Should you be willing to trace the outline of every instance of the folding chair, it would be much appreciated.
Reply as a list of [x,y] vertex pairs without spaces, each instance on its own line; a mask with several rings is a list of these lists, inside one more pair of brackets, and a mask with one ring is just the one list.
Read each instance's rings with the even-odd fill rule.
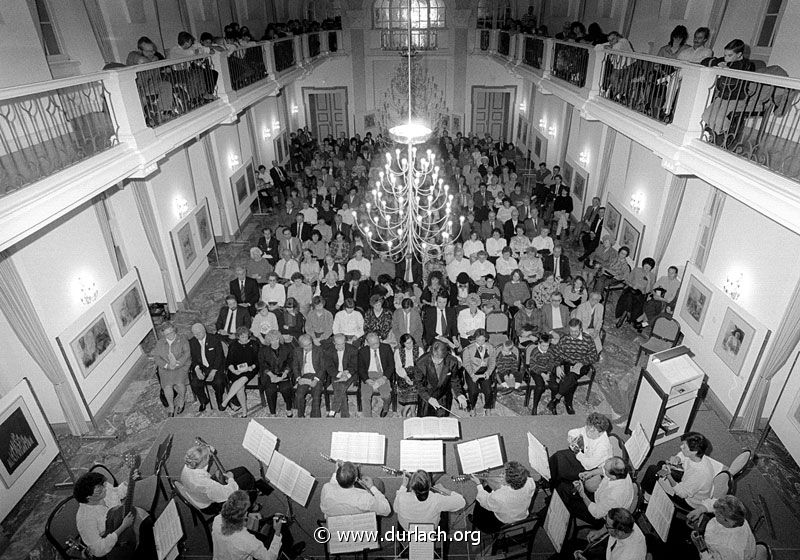
[[88,552],[79,535],[76,522],[76,515],[79,504],[72,495],[58,503],[48,518],[45,527],[45,535],[63,560],[83,560]]
[[185,497],[183,484],[179,481],[169,476],[164,465],[163,471],[167,479],[173,496],[188,509],[191,515],[193,524],[196,527],[198,523],[202,526],[207,542],[209,550],[213,552],[213,543],[211,535],[211,519]]
[[661,315],[655,319],[650,337],[648,340],[640,344],[635,363],[638,364],[642,354],[648,355],[672,348],[676,347],[682,336],[680,325],[676,320],[671,317],[665,315]]
[[[531,560],[534,541],[539,528],[543,525],[544,517],[540,517],[535,513],[529,513],[528,517],[522,520],[516,522],[503,525],[498,532],[492,535],[491,549],[491,556],[497,555],[502,549],[504,558],[509,557],[509,548],[515,546],[525,546],[525,560]],[[529,512],[535,508],[533,506],[536,499],[537,492],[535,492],[529,507]]]
[[763,542],[760,541],[756,543],[756,560],[772,560],[773,556],[770,546]]

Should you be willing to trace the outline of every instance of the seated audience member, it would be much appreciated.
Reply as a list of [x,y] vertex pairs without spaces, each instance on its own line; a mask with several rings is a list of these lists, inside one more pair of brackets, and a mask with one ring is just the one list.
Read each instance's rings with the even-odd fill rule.
[[230,288],[229,293],[235,296],[239,306],[246,308],[252,317],[255,313],[254,307],[259,298],[258,282],[253,278],[247,276],[247,272],[244,267],[238,266],[235,270],[236,278],[230,281]]
[[547,406],[552,414],[556,414],[558,402],[563,397],[566,410],[568,414],[575,414],[573,407],[573,400],[578,381],[582,377],[589,374],[594,365],[599,359],[594,342],[588,334],[583,331],[581,322],[576,319],[569,319],[569,334],[561,337],[555,349],[556,354],[561,362],[555,376],[551,377],[551,390],[553,397]]
[[393,319],[393,315],[391,311],[386,308],[388,304],[384,296],[379,293],[374,293],[369,300],[370,304],[369,308],[364,315],[364,332],[376,332],[383,342],[392,345],[397,341],[392,331]]
[[535,332],[538,332],[541,325],[541,311],[537,308],[534,299],[528,298],[514,316],[514,332],[520,333],[525,326],[528,325],[532,326]]
[[509,246],[515,259],[520,259],[527,249],[531,247],[531,241],[525,233],[525,226],[521,224],[516,227],[516,235],[509,241]]
[[307,316],[310,310],[313,297],[313,290],[311,286],[305,282],[304,274],[296,273],[292,276],[291,283],[287,288],[286,293],[287,299],[293,299],[297,302],[298,308],[303,315]]
[[245,387],[248,382],[258,375],[258,361],[259,341],[250,338],[250,331],[248,327],[240,327],[237,331],[237,337],[229,345],[226,361],[227,375],[230,384],[221,404],[221,409],[224,410],[235,395],[242,409],[234,409],[234,416],[246,417],[248,413]]
[[466,303],[468,307],[459,312],[457,318],[457,329],[460,342],[462,348],[466,348],[470,343],[470,339],[478,329],[485,329],[486,323],[486,317],[484,312],[479,309],[480,303],[480,297],[476,294],[470,294],[467,298]]
[[347,343],[344,334],[338,334],[333,337],[333,347],[329,352],[329,361],[331,368],[328,379],[333,391],[332,407],[328,412],[328,417],[333,417],[337,414],[342,418],[350,418],[347,391],[354,382],[360,382],[358,371],[358,350],[352,345]]
[[352,343],[364,336],[364,322],[363,317],[360,312],[355,309],[355,301],[350,298],[344,300],[343,309],[338,311],[334,317],[332,328],[333,334],[341,334],[345,335],[347,342]]
[[[701,560],[756,560],[756,543],[751,529],[746,519],[747,512],[741,501],[733,495],[727,495],[716,500],[706,500],[713,503],[709,505],[714,516],[704,527],[692,533],[692,539],[700,553]],[[697,520],[696,510],[690,515],[690,519]],[[707,511],[703,506],[702,511]]]
[[236,337],[237,329],[241,327],[245,327],[249,328],[252,320],[250,314],[244,309],[239,307],[235,295],[228,295],[226,298],[226,305],[220,309],[215,326],[218,335],[234,340]]
[[300,272],[300,266],[298,262],[288,249],[281,252],[281,258],[275,265],[275,272],[281,284],[288,284],[290,281],[293,274]]
[[481,301],[481,308],[485,307],[487,304],[491,304],[494,309],[499,309],[501,302],[500,303],[501,294],[500,290],[495,283],[495,278],[491,274],[485,276],[482,285],[478,286],[477,294]]
[[671,31],[669,42],[658,50],[657,56],[666,58],[677,59],[680,53],[691,48],[686,43],[688,36],[688,31],[686,27],[682,25],[678,25]]
[[472,281],[479,285],[483,284],[483,279],[488,275],[496,276],[496,271],[495,267],[491,262],[487,260],[487,253],[482,250],[476,254],[477,259],[471,265],[469,274]]
[[[450,294],[449,305],[454,308],[468,305],[467,301],[470,294],[477,292],[477,285],[472,282],[468,273],[461,272],[458,276],[455,283],[451,285]],[[478,297],[478,302],[480,301]]]
[[467,505],[463,496],[440,485],[434,485],[430,474],[423,470],[418,470],[413,473],[405,473],[402,483],[395,496],[394,507],[400,526],[408,532],[411,524],[431,524],[435,527],[439,526],[440,517],[442,513],[459,511]]
[[311,395],[311,417],[321,417],[321,398],[327,376],[331,368],[329,357],[321,347],[314,346],[310,336],[302,335],[299,339],[299,348],[295,348],[292,366],[292,375],[294,384],[295,406],[298,417],[305,417],[306,396]]
[[367,476],[361,477],[357,466],[350,462],[337,462],[337,467],[330,480],[323,485],[320,496],[320,509],[325,516],[351,515],[368,512],[374,512],[380,516],[388,516],[391,512],[390,504],[384,495],[384,483],[379,479],[373,479]]
[[484,394],[484,411],[494,409],[495,387],[494,369],[496,349],[487,343],[487,332],[482,328],[477,328],[471,338],[472,342],[464,349],[462,360],[466,374],[465,378],[468,396],[468,408],[473,414],[479,394]]
[[363,314],[369,307],[369,301],[371,288],[369,280],[362,281],[363,275],[359,270],[355,269],[347,272],[345,276],[345,281],[343,285],[343,295],[344,299],[353,299],[357,310]]
[[713,50],[706,45],[710,37],[710,29],[707,27],[700,27],[695,32],[693,36],[693,44],[688,48],[678,53],[677,58],[679,60],[699,64],[709,58],[713,58]]
[[511,256],[511,249],[508,247],[504,247],[501,252],[501,257],[496,261],[495,266],[496,272],[495,283],[501,292],[504,288],[505,285],[510,279],[512,272],[518,268],[517,260]]
[[260,293],[260,289],[267,281],[268,276],[274,269],[272,265],[264,256],[264,254],[259,247],[252,247],[250,250],[250,255],[251,259],[248,263],[248,267],[252,278],[256,280],[258,288],[257,292]]
[[[129,553],[135,542],[125,542],[126,532],[132,527],[138,541],[135,554],[137,558],[157,558],[157,553],[153,533],[153,521],[145,511],[136,507],[125,516],[120,527],[110,532],[106,532],[106,521],[109,511],[113,508],[121,505],[128,489],[127,481],[113,487],[100,472],[87,472],[77,479],[73,488],[73,496],[79,505],[75,516],[76,527],[82,541],[93,558],[101,558],[113,553]],[[138,472],[133,475],[139,478]]]
[[541,228],[539,235],[535,237],[531,240],[531,245],[539,254],[549,254],[553,252],[554,244],[552,237],[550,237],[550,230],[547,226]]
[[215,335],[208,334],[205,327],[200,323],[194,323],[191,328],[193,337],[189,339],[191,362],[189,373],[189,383],[193,393],[199,404],[199,412],[204,412],[210,400],[205,388],[205,384],[211,384],[214,390],[218,407],[222,401],[227,382],[227,376],[225,372],[225,355],[221,344]]
[[649,257],[642,260],[641,267],[634,268],[628,275],[625,281],[626,286],[621,293],[616,306],[615,315],[617,319],[616,327],[620,328],[626,320],[635,323],[636,328],[641,330],[640,324],[635,322],[642,313],[644,304],[652,289],[655,279],[653,271],[655,267],[655,261]]
[[379,416],[384,417],[388,414],[391,403],[391,385],[394,375],[395,366],[393,354],[389,345],[382,343],[377,333],[371,332],[366,335],[365,345],[358,352],[358,375],[362,384],[361,391],[363,416],[372,417],[372,399],[375,394],[379,395],[382,402]]
[[630,250],[625,246],[620,247],[614,260],[608,265],[603,266],[597,271],[594,290],[602,294],[606,287],[615,286],[624,283],[628,276],[631,270],[627,260]]
[[325,275],[325,282],[318,285],[318,294],[323,300],[325,309],[334,314],[337,310],[341,308],[344,302],[344,284],[339,281],[339,276],[336,271],[332,270]]
[[262,287],[261,294],[261,300],[267,303],[269,309],[272,310],[282,307],[284,305],[286,298],[286,289],[284,285],[279,282],[279,277],[277,273],[274,272],[269,274],[267,283]]
[[539,316],[541,321],[539,327],[540,331],[553,334],[553,332],[561,334],[567,331],[569,319],[569,310],[562,302],[563,298],[560,292],[553,292],[550,297],[550,301],[542,306]]
[[402,301],[402,308],[394,311],[392,323],[392,331],[394,341],[398,341],[405,334],[418,335],[422,330],[422,320],[418,311],[414,307],[413,299],[405,298]]
[[[161,325],[163,337],[157,341],[153,354],[153,358],[158,369],[160,384],[167,402],[167,410],[168,416],[174,416],[183,412],[185,404],[186,391],[189,384],[189,371],[191,364],[191,355],[190,346],[186,338],[178,335],[175,326],[170,322],[166,322]],[[240,310],[240,314],[247,315],[246,311]]]
[[612,457],[604,462],[602,466],[602,478],[595,492],[588,491],[582,480],[575,481],[572,485],[568,483],[562,483],[557,490],[570,513],[595,528],[603,527],[608,512],[615,507],[631,509],[635,495],[635,486],[629,475],[625,462],[620,457]]
[[265,302],[261,300],[255,304],[256,315],[253,318],[250,328],[252,334],[262,345],[266,343],[265,334],[272,330],[278,330],[279,326],[277,316],[270,310]]
[[527,283],[524,281],[521,270],[518,268],[511,271],[510,279],[503,288],[502,299],[504,304],[509,307],[512,313],[516,313],[523,308],[524,303],[530,299],[531,293]]
[[269,411],[268,416],[275,416],[277,409],[277,397],[279,392],[283,398],[288,416],[292,416],[293,405],[292,392],[292,372],[293,350],[292,345],[284,342],[282,337],[277,329],[272,329],[267,332],[264,338],[264,343],[259,350],[258,356],[260,381],[259,388],[265,395]]
[[532,415],[537,415],[538,404],[547,387],[551,386],[551,376],[555,375],[554,371],[559,362],[558,356],[556,354],[554,345],[551,345],[551,336],[547,333],[542,333],[538,335],[538,341],[534,344],[528,346],[526,354],[526,363],[528,374],[530,377],[529,383],[534,384],[532,405],[531,412]]
[[485,246],[489,261],[495,264],[497,260],[501,255],[502,251],[507,245],[506,239],[502,237],[502,233],[501,230],[496,228],[492,233],[492,236],[486,239]]
[[305,318],[300,312],[298,302],[293,298],[287,298],[283,308],[280,313],[279,328],[285,342],[290,343],[294,343],[305,331]]
[[446,266],[448,279],[451,284],[456,285],[457,277],[462,273],[469,274],[471,264],[468,257],[464,258],[464,252],[462,248],[456,247],[453,254],[453,260]]
[[418,394],[415,382],[417,367],[417,362],[424,352],[422,347],[418,345],[413,335],[405,334],[400,339],[397,347],[394,352],[395,371],[396,377],[397,404],[401,407],[400,413],[402,417],[407,418],[415,415],[415,409],[417,408]]
[[652,297],[645,302],[642,315],[637,318],[642,327],[649,327],[649,322],[654,321],[657,316],[664,312],[668,312],[674,308],[679,290],[681,285],[681,281],[678,277],[678,268],[670,265],[667,275],[660,278],[655,282],[651,295]]
[[361,274],[361,278],[369,278],[371,271],[371,264],[369,260],[364,257],[363,247],[357,246],[353,248],[353,256],[347,263],[346,271],[349,272],[357,269]]
[[471,260],[478,255],[479,252],[484,251],[484,246],[483,242],[478,239],[478,231],[472,231],[469,235],[468,239],[464,242],[463,246],[463,250],[464,254],[467,258]]
[[[447,306],[448,298],[446,292],[440,292],[436,298],[435,307],[427,307],[423,312],[423,339],[427,347],[431,346],[434,340],[438,339],[446,341],[450,345],[456,344],[458,339],[456,309]],[[415,339],[419,336],[420,335],[415,335]]]
[[305,326],[305,331],[312,339],[313,345],[318,346],[332,337],[333,317],[332,313],[325,308],[325,301],[319,296],[313,296],[311,304],[311,309],[306,317]]
[[580,321],[582,325],[586,325],[584,332],[590,336],[594,342],[598,355],[602,350],[601,334],[604,316],[604,307],[601,301],[601,294],[598,292],[591,292],[587,301],[584,302],[577,306],[571,314],[571,317]]
[[588,533],[589,543],[594,543],[603,539],[608,533],[608,541],[605,548],[594,546],[585,551],[576,551],[574,555],[575,560],[645,560],[647,556],[647,546],[644,534],[639,528],[630,512],[624,508],[612,508],[605,517],[605,527]]
[[224,473],[217,473],[224,482],[219,482],[211,476],[210,470],[212,467],[211,452],[206,445],[195,445],[187,450],[184,459],[184,465],[180,476],[180,480],[184,487],[183,494],[188,501],[206,514],[215,515],[221,510],[223,504],[234,491],[241,490],[247,492],[248,500],[251,504],[255,504],[259,491],[257,486],[266,489],[266,484],[262,481],[257,481],[251,472],[243,466],[236,467]]
[[454,397],[458,402],[462,409],[467,407],[467,400],[462,391],[461,382],[459,378],[459,361],[451,354],[449,346],[445,343],[437,340],[433,344],[430,350],[418,360],[415,380],[420,402],[419,416],[448,416]]
[[[315,285],[319,281],[319,277],[321,270],[318,259],[313,254],[310,248],[305,248],[302,255],[302,259],[299,264],[299,272],[303,277],[305,282],[306,282],[310,285]],[[293,273],[290,279],[293,281],[294,277],[297,273]]]
[[498,346],[498,351],[495,358],[495,371],[497,379],[500,380],[500,387],[505,393],[509,393],[521,387],[523,381],[524,373],[520,366],[520,351],[514,344],[513,339],[508,339]]
[[557,488],[563,482],[570,483],[579,480],[584,481],[601,474],[603,463],[614,455],[608,435],[611,428],[611,422],[607,417],[599,413],[593,412],[587,418],[585,426],[568,431],[567,437],[569,448],[560,450],[550,456],[549,462],[551,474],[550,484],[552,488]]
[[714,477],[724,468],[722,464],[706,455],[710,443],[702,434],[695,432],[687,432],[681,436],[681,444],[679,453],[669,458],[666,462],[661,461],[654,465],[649,466],[645,472],[641,485],[646,498],[652,493],[656,483],[660,484],[675,503],[687,509],[693,509],[702,505],[704,501],[710,498],[712,494]]
[[[741,79],[727,76],[718,76],[714,88],[714,95],[712,101],[703,112],[702,121],[705,125],[705,130],[714,136],[712,140],[717,143],[725,142],[725,135],[731,132],[731,117],[745,108],[748,98],[748,87]],[[739,39],[734,39],[725,45],[723,57],[715,58],[707,62],[709,66],[750,72],[755,71],[755,64],[745,57],[745,43]]]
[[[447,289],[443,284],[443,271],[439,270],[435,270],[429,273],[427,286],[423,290],[421,296],[422,314],[426,307],[434,307],[436,304],[436,298],[440,293],[445,294]],[[432,260],[428,263],[433,263],[437,261]]]
[[591,271],[587,278],[587,286],[591,287],[594,282],[597,275],[601,273],[603,269],[611,266],[617,259],[617,252],[613,247],[613,241],[610,236],[604,236],[600,244],[591,254],[586,260],[587,265],[591,267]]
[[474,528],[486,533],[496,533],[505,524],[512,523],[524,519],[528,516],[532,498],[535,493],[536,485],[528,470],[521,464],[515,461],[510,461],[505,465],[504,483],[497,488],[493,488],[472,474],[471,478],[477,485],[477,493],[475,506],[472,514],[468,516]]
[[[268,261],[273,268],[279,258],[279,242],[277,238],[273,236],[271,228],[263,228],[263,235],[258,242],[258,247],[262,252],[264,256],[264,259]],[[266,283],[266,276],[264,276],[261,281]]]
[[563,249],[561,245],[555,245],[552,249],[552,254],[548,254],[543,256],[542,260],[545,276],[553,276],[558,282],[571,276],[571,272],[568,257],[563,254]]

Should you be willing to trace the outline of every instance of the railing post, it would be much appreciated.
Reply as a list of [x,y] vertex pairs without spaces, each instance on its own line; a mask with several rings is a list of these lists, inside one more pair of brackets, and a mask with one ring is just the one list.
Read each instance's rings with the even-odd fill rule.
[[302,66],[309,61],[307,47],[307,34],[296,36],[293,37],[293,45],[295,60],[295,64],[298,66]]
[[525,54],[527,35],[519,34],[517,36],[518,38],[515,59],[518,65],[523,63]]
[[121,144],[127,143],[139,147],[148,145],[154,139],[154,131],[147,126],[144,115],[136,83],[136,73],[132,71],[120,72],[111,70],[105,81],[111,106],[117,119],[118,129],[118,139]]
[[233,87],[233,81],[230,75],[230,69],[227,52],[214,52],[211,57],[213,64],[218,73],[217,90],[217,94],[219,98],[226,102],[231,102],[234,95],[235,97],[235,91]]
[[668,129],[670,135],[675,134],[674,142],[685,145],[696,139],[700,138],[702,130],[701,119],[708,103],[709,92],[714,85],[717,76],[713,69],[695,65],[681,66],[681,83],[677,101],[675,107],[673,120]]
[[267,70],[269,75],[274,79],[276,74],[277,74],[275,62],[273,43],[272,41],[267,41],[263,43],[262,49],[263,48],[266,65]]
[[587,67],[586,86],[588,86],[588,98],[599,97],[601,83],[603,78],[602,73],[606,50],[603,46],[597,45],[594,49],[590,50],[588,63]]
[[319,33],[320,41],[320,54],[325,55],[329,54],[329,31],[324,31]]
[[550,79],[552,72],[552,68],[555,44],[552,38],[544,38],[544,45],[542,61],[543,78]]
[[336,33],[337,41],[337,53],[344,53],[345,51],[344,39],[344,35],[342,30],[336,30],[335,33]]
[[496,54],[498,50],[499,30],[497,29],[490,29],[490,35],[489,46],[487,52],[491,54]]

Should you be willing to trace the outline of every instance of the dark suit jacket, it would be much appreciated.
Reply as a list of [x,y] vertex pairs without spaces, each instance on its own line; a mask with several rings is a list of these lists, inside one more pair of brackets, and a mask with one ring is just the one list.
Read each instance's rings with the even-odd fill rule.
[[190,374],[194,372],[195,366],[200,366],[202,372],[207,372],[214,369],[218,372],[224,372],[225,368],[225,355],[221,341],[215,335],[207,334],[204,340],[205,354],[208,367],[203,367],[201,347],[199,340],[195,337],[189,338],[189,343],[191,359]]
[[[549,332],[553,329],[552,314],[552,303],[546,303],[540,311],[540,331],[545,333]],[[563,329],[567,329],[569,318],[570,320],[570,314],[569,310],[565,305],[561,304],[559,307]]]
[[[569,260],[567,256],[562,254],[560,257],[560,275],[562,279],[566,278],[571,275]],[[551,254],[543,257],[543,266],[546,277],[548,274],[552,275],[554,271],[554,256]]]
[[352,241],[351,236],[351,228],[348,224],[342,223],[341,225],[337,225],[335,222],[331,225],[332,235],[332,240],[336,240],[336,236],[340,231],[343,233],[345,240],[349,242]]
[[257,247],[263,252],[265,256],[264,258],[274,267],[275,263],[280,259],[278,252],[279,242],[277,238],[273,235],[268,242],[263,236],[259,239]]
[[[284,182],[288,183],[290,180],[288,175],[286,171],[281,165],[277,167],[272,167],[270,171],[270,176],[274,185],[281,187],[284,185]],[[280,169],[283,175],[283,182],[281,179],[277,170]]]
[[341,209],[343,202],[345,202],[346,198],[345,196],[338,193],[332,197],[332,205],[334,208]]
[[[241,307],[236,310],[235,325],[236,328],[244,326],[249,328],[252,322],[252,318],[246,309]],[[220,309],[215,325],[218,332],[221,331],[225,326],[228,310],[227,304]]]
[[279,226],[281,231],[285,227],[290,227],[296,223],[296,216],[299,210],[295,207],[293,207],[291,212],[287,212],[285,207],[277,212],[276,217],[276,221]]
[[487,220],[481,223],[480,229],[479,238],[484,241],[489,238],[491,238],[493,233],[493,229],[498,229],[502,232],[504,232],[504,224],[499,220],[495,219],[494,224],[491,223]]
[[[312,363],[316,377],[318,377],[320,382],[324,383],[331,370],[330,356],[320,347],[314,346],[312,349]],[[303,367],[304,349],[301,347],[295,349],[292,364],[292,379],[294,385],[303,375]]]
[[[309,224],[304,222],[301,226],[302,228],[300,238],[302,242],[307,241],[311,239],[311,235],[315,224]],[[298,223],[296,222],[290,226],[292,237],[298,237]]]
[[[379,349],[379,355],[384,376],[390,381],[393,379],[395,371],[394,355],[389,344],[381,343]],[[359,349],[357,365],[358,375],[362,382],[364,382],[369,379],[368,370],[370,363],[372,349],[366,345]]]
[[518,219],[516,225],[514,224],[512,219],[510,219],[505,222],[503,232],[504,232],[504,236],[508,242],[516,235],[516,227],[520,226],[524,226],[524,222]]
[[[422,263],[415,258],[412,258],[411,265],[411,269],[413,280],[421,286],[423,283],[423,270]],[[407,267],[407,263],[406,259],[404,259],[397,263],[396,262],[395,277],[405,280],[405,276]]]
[[255,315],[255,304],[260,300],[260,293],[257,281],[253,278],[246,276],[243,293],[240,287],[239,280],[236,278],[231,281],[229,285],[230,289],[230,294],[234,295],[240,304],[247,303],[251,304],[247,309],[251,316]]
[[[438,308],[429,306],[425,308],[423,315],[423,338],[427,346],[431,345],[436,337],[436,330],[437,316],[440,310]],[[452,340],[453,336],[457,336],[457,316],[456,309],[451,307],[444,308],[445,314],[445,319],[446,323],[443,334],[448,340]]]
[[424,403],[432,396],[441,402],[445,407],[450,408],[448,405],[452,403],[452,396],[457,396],[462,394],[461,382],[458,374],[459,364],[452,355],[446,354],[442,368],[442,380],[438,376],[429,351],[417,360],[417,370],[414,381],[420,398]]
[[343,286],[343,295],[344,299],[352,298],[355,302],[357,308],[364,314],[369,307],[369,301],[372,289],[372,283],[371,279],[367,278],[359,281],[357,288],[354,291],[351,287],[349,282],[345,282]]
[[[359,376],[358,367],[358,350],[352,344],[346,343],[342,360],[342,364],[343,370],[347,370],[351,376],[351,380],[355,380]],[[330,366],[329,376],[325,384],[334,382],[339,371],[338,354],[335,346],[331,346],[328,350],[328,358]]]

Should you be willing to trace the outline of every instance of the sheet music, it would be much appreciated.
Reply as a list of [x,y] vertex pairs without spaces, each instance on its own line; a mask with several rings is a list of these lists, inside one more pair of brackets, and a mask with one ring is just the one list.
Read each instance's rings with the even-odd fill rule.
[[528,455],[530,466],[545,479],[549,481],[551,479],[551,475],[549,465],[549,456],[546,448],[534,435],[529,432],[527,435],[528,439]]
[[314,483],[314,478],[308,471],[278,452],[274,452],[266,473],[267,480],[274,485],[277,489],[302,506],[306,505]]
[[337,460],[348,461],[364,464],[384,464],[386,443],[385,435],[377,433],[355,432],[332,432],[331,439],[330,457]]
[[401,455],[400,462],[400,469],[411,472],[421,469],[431,473],[435,473],[444,472],[444,442],[440,440],[405,440],[401,440],[400,451]]
[[663,542],[666,542],[669,532],[674,513],[675,506],[660,484],[656,484],[644,514]]
[[630,462],[634,469],[637,470],[641,467],[650,451],[651,447],[643,428],[641,424],[637,424],[630,438],[625,443],[625,448],[628,454]]
[[502,466],[503,464],[503,455],[500,443],[500,439],[498,435],[493,435],[457,444],[456,448],[461,465],[463,474],[470,474]]
[[341,533],[353,531],[365,531],[361,535],[365,535],[369,532],[377,536],[377,521],[375,512],[366,512],[358,514],[335,516],[328,517],[326,523],[330,538],[327,545],[329,553],[334,555],[352,553],[372,549],[378,549],[380,546],[377,540],[365,540],[349,539],[348,542],[343,542],[336,537]]
[[172,498],[154,524],[153,531],[158,557],[159,560],[167,560],[171,556],[174,558],[178,543],[183,536],[183,531],[175,500]]
[[274,451],[277,444],[278,438],[262,425],[251,418],[242,442],[242,447],[253,455],[260,461],[266,465],[269,465]]
[[432,560],[434,557],[434,539],[427,538],[423,540],[416,537],[423,534],[427,535],[437,530],[433,524],[423,524],[411,523],[409,526],[409,531],[414,537],[409,540],[409,560]]
[[566,535],[570,518],[570,514],[559,495],[558,492],[553,492],[546,516],[544,527],[546,532],[557,552],[561,551]]
[[460,435],[459,421],[455,418],[417,417],[404,420],[404,439],[458,439]]

